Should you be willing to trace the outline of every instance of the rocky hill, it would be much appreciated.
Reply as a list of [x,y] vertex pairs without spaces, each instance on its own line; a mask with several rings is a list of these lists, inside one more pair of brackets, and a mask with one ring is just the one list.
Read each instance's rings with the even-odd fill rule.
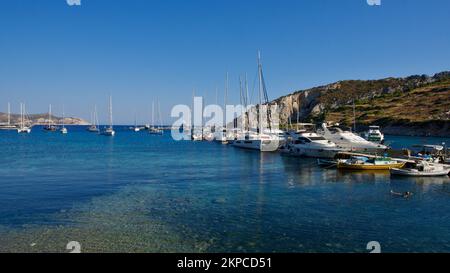
[[381,125],[385,133],[398,135],[437,136],[450,137],[450,71],[438,73],[433,76],[419,75],[402,78],[389,78],[377,80],[348,80],[300,91],[276,99],[271,103],[278,103],[281,109],[280,118],[280,124],[287,124],[290,116],[295,123],[298,112],[301,122],[337,122],[349,126],[353,125],[354,108],[356,118],[357,130],[363,130],[369,125]]
[[[48,122],[48,114],[30,114],[32,115],[27,115],[27,119],[31,121],[33,125],[40,125],[47,124]],[[67,118],[64,118],[64,124],[69,125],[87,125],[90,123],[80,118],[69,117],[65,117]],[[11,114],[11,123],[14,124],[18,124],[20,119],[20,115],[16,114]],[[53,123],[56,124],[62,124],[63,119],[61,118],[63,117],[52,116],[51,118]],[[7,114],[5,113],[0,113],[0,123],[6,123],[7,121]]]

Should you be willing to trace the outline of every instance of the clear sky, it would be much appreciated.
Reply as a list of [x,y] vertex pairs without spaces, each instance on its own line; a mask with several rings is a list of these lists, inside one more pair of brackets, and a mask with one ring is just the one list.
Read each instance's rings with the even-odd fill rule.
[[149,121],[152,100],[160,99],[165,122],[172,105],[181,103],[190,104],[193,87],[210,102],[215,102],[215,88],[219,87],[222,104],[225,73],[230,72],[230,101],[238,102],[238,74],[248,73],[251,87],[256,73],[256,52],[261,49],[269,95],[273,99],[293,91],[345,79],[373,79],[391,76],[404,76],[412,74],[429,74],[450,69],[450,0],[381,0],[381,6],[369,6],[365,0],[176,0],[81,0],[81,6],[68,6],[65,0],[0,0],[0,111],[6,111],[7,101],[11,102],[14,110],[18,113],[19,101],[26,101],[30,113],[46,112],[50,102],[56,115],[65,104],[67,115],[89,119],[94,104],[98,105],[101,122],[106,120],[108,96],[112,93],[114,104],[114,117],[117,123],[133,123],[135,111],[141,124]]

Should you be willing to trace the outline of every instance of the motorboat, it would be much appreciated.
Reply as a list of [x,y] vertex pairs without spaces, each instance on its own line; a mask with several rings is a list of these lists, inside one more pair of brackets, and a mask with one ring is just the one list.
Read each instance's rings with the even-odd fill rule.
[[321,133],[326,139],[336,144],[338,147],[348,151],[359,152],[366,152],[370,153],[375,152],[381,152],[387,150],[388,148],[387,146],[377,143],[371,142],[354,133],[350,131],[343,130],[338,126],[327,127],[327,125],[323,122]]
[[371,127],[370,125],[368,131],[363,133],[363,137],[367,140],[371,142],[379,143],[383,143],[384,141],[384,135],[381,131],[379,126],[376,126],[372,125]]
[[444,176],[449,175],[450,169],[450,168],[446,167],[445,165],[439,164],[430,163],[426,161],[420,161],[420,162],[415,165],[416,166],[405,168],[392,168],[390,171],[392,175],[408,176],[421,177]]

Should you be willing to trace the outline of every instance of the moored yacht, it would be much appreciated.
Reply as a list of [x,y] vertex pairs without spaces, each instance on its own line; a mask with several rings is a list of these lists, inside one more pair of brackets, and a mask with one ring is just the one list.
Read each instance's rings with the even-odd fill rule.
[[348,151],[370,152],[382,152],[388,149],[388,147],[384,145],[368,141],[360,136],[350,131],[343,130],[337,126],[333,126],[328,128],[325,122],[322,126],[322,130],[321,134],[328,140],[335,143],[338,147],[344,149]]
[[113,136],[115,135],[115,131],[113,129],[113,125],[112,108],[112,98],[110,95],[109,106],[109,127],[105,128],[105,130],[101,132],[102,135],[107,136]]
[[92,115],[91,116],[91,124],[86,130],[90,132],[97,133],[99,133],[100,132],[99,127],[98,117],[97,112],[97,108],[95,104],[94,109],[94,111]]
[[381,131],[379,126],[369,126],[369,127],[368,131],[363,133],[363,137],[367,140],[373,142],[379,143],[383,143],[384,141],[384,136],[382,132]]
[[26,124],[25,118],[26,116],[25,104],[23,103],[20,104],[20,109],[21,113],[20,122],[18,127],[17,130],[18,133],[31,133],[31,127],[28,127]]
[[8,103],[8,109],[7,118],[7,122],[3,124],[0,124],[0,130],[17,130],[17,126],[11,124],[11,116],[10,103]]
[[[258,52],[258,70],[259,102],[257,114],[258,128],[256,132],[249,130],[243,134],[244,138],[241,137],[233,141],[232,145],[239,148],[258,150],[262,152],[270,152],[277,151],[279,147],[283,144],[284,138],[284,133],[272,127],[272,121],[271,114],[267,107],[270,107],[262,68],[260,52]],[[263,107],[267,117],[267,129],[263,121]],[[264,97],[264,103],[262,102]]]
[[58,128],[53,124],[52,117],[52,107],[50,103],[49,108],[48,117],[47,126],[46,124],[43,128],[44,131],[51,132],[56,132]]
[[314,132],[297,132],[287,144],[283,146],[283,151],[291,155],[297,156],[319,158],[334,158],[337,153],[342,151],[342,149],[338,148],[336,144],[328,140],[322,136]]

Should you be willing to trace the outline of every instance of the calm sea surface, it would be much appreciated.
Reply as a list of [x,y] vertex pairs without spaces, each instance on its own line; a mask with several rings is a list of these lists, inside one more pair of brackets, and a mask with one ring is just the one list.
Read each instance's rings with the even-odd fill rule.
[[[65,252],[68,241],[79,241],[83,251],[127,252],[367,252],[366,246],[369,241],[379,241],[384,252],[450,252],[450,178],[393,178],[386,172],[345,172],[317,167],[316,160],[286,157],[276,153],[262,153],[237,149],[229,146],[205,142],[174,142],[168,133],[163,136],[156,136],[143,132],[136,133],[117,126],[115,138],[105,137],[86,132],[83,127],[69,127],[69,134],[46,133],[36,126],[30,135],[19,135],[14,132],[0,132],[0,251]],[[388,137],[387,142],[397,148],[417,143],[439,144],[450,139],[432,138]],[[391,190],[401,192],[410,191],[415,194],[409,200],[390,195]]]

